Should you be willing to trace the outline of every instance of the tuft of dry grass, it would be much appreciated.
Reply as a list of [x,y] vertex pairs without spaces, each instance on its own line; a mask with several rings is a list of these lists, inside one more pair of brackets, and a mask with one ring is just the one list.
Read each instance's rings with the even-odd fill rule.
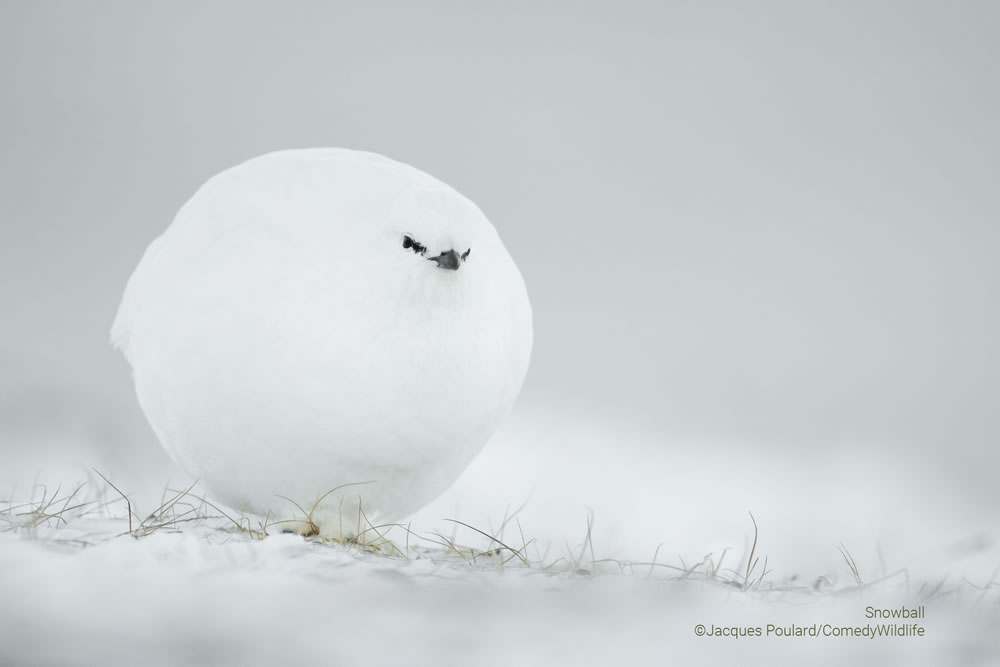
[[[485,529],[454,518],[442,519],[454,527],[451,536],[432,530],[423,535],[406,523],[372,524],[359,501],[357,517],[350,517],[358,531],[353,536],[336,540],[321,537],[314,515],[321,502],[340,489],[370,482],[340,485],[319,496],[308,511],[287,497],[303,517],[279,521],[231,514],[195,492],[196,483],[180,490],[165,488],[158,507],[142,516],[130,498],[103,473],[93,470],[103,485],[92,479],[65,493],[36,484],[28,501],[17,501],[12,497],[0,502],[0,531],[48,532],[46,538],[80,548],[127,536],[138,540],[161,532],[180,533],[187,527],[203,527],[254,541],[263,540],[278,529],[294,526],[304,539],[319,546],[345,549],[359,558],[383,558],[407,565],[420,559],[439,567],[501,572],[510,567],[544,576],[583,577],[612,573],[661,584],[676,582],[700,583],[746,594],[767,596],[796,594],[812,596],[849,595],[884,586],[910,590],[910,576],[906,569],[897,570],[872,581],[865,582],[851,553],[842,543],[837,547],[850,577],[844,581],[836,574],[815,577],[812,584],[802,583],[797,575],[775,581],[766,556],[759,553],[761,533],[755,516],[749,513],[752,530],[751,546],[736,568],[723,567],[729,550],[708,554],[690,564],[679,554],[674,564],[659,559],[665,543],[658,544],[649,562],[598,557],[593,538],[594,512],[588,508],[582,539],[575,545],[566,544],[564,555],[549,558],[551,544],[541,551],[537,539],[526,539],[519,516],[524,504],[511,514],[507,507],[497,530]],[[919,599],[928,600],[972,589],[978,605],[988,598],[1000,602],[1000,569],[985,585],[963,580],[948,584],[947,577],[935,582],[925,582],[914,592]],[[98,518],[112,528],[97,538],[86,535],[69,539],[60,538],[55,530]],[[480,546],[472,546],[458,539],[458,529],[484,540]],[[505,532],[516,525],[516,541],[506,537]],[[126,515],[111,510],[122,503]],[[114,528],[127,522],[127,531]]]
[[85,485],[81,483],[68,495],[60,498],[61,485],[50,495],[46,487],[35,487],[41,489],[42,497],[34,503],[25,503],[15,506],[12,500],[7,503],[6,517],[2,517],[8,524],[13,525],[20,519],[23,526],[30,529],[45,525],[49,525],[55,520],[56,525],[69,523],[67,517],[76,511],[93,504],[93,500],[70,505]]

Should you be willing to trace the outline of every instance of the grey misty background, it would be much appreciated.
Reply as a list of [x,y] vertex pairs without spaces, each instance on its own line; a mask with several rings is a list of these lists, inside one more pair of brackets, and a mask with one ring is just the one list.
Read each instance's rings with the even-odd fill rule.
[[[1000,93],[1000,9],[995,3],[497,3],[490,7],[451,3],[3,3],[0,10],[0,455],[40,453],[43,442],[83,433],[113,453],[160,456],[135,400],[126,364],[107,344],[107,333],[126,280],[146,247],[204,179],[251,156],[282,148],[333,145],[376,151],[426,170],[473,199],[497,226],[526,278],[535,311],[537,347],[518,409],[587,416],[648,434],[648,446],[666,449],[680,438],[715,438],[744,444],[765,460],[780,453],[822,469],[843,441],[903,454],[893,469],[900,481],[919,469],[957,480],[970,500],[984,500],[998,461],[1000,375],[998,302],[1000,234]],[[608,441],[603,456],[612,460],[620,442]]]

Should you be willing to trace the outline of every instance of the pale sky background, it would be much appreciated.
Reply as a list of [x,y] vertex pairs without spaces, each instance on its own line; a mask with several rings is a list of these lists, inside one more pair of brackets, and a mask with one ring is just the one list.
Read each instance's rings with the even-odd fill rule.
[[921,463],[995,477],[1000,426],[1000,306],[1000,4],[986,2],[538,3],[286,3],[4,2],[0,8],[0,421],[43,429],[70,419],[91,430],[147,438],[124,361],[106,342],[122,288],[144,249],[204,179],[251,156],[286,147],[341,146],[376,151],[426,170],[472,198],[496,225],[526,278],[535,311],[536,345],[522,406],[582,413],[655,433],[736,438],[824,459],[826,440],[857,438],[897,444],[912,455],[900,468]]

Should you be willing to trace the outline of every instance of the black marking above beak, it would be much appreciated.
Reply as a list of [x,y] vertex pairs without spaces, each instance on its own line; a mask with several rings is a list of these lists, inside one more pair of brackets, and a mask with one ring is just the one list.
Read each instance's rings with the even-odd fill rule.
[[454,250],[450,250],[435,257],[428,258],[436,262],[438,267],[455,271],[459,269],[461,265],[461,258]]

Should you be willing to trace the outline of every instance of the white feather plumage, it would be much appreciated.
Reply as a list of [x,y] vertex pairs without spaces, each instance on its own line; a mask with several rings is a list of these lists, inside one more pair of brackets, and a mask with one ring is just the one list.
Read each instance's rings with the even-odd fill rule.
[[[161,442],[177,463],[229,506],[279,519],[303,517],[282,495],[308,510],[330,488],[353,483],[326,497],[311,516],[323,535],[342,538],[357,532],[358,503],[371,521],[398,521],[442,493],[479,452],[511,408],[527,370],[532,342],[531,310],[522,278],[491,224],[476,206],[445,184],[416,169],[375,154],[339,149],[281,151],[256,158],[211,178],[180,211],[168,230],[151,244],[128,283],[111,337],[131,363],[140,405]],[[448,251],[471,251],[458,270],[443,268],[429,258]],[[423,256],[402,246],[406,235],[428,248]]]

